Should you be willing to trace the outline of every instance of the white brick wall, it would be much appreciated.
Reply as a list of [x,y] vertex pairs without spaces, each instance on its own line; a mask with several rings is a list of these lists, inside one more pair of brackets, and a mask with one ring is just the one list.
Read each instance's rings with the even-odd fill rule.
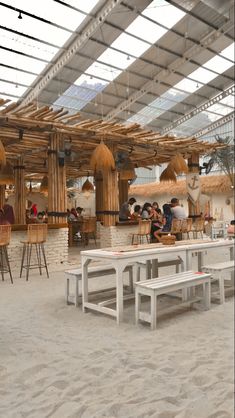
[[104,227],[105,226],[100,225],[100,236],[101,248],[120,246],[129,245],[131,244],[132,236],[133,233],[137,233],[138,229],[138,225],[128,225]]
[[[54,268],[60,264],[68,261],[68,228],[60,228],[58,229],[48,229],[47,241],[44,245],[47,262],[48,266],[52,266]],[[20,242],[25,240],[27,235],[27,231],[11,231],[11,239],[10,243],[8,247],[8,254],[10,261],[11,269],[20,272],[23,244]],[[32,253],[32,265],[36,262],[35,248],[33,248]]]

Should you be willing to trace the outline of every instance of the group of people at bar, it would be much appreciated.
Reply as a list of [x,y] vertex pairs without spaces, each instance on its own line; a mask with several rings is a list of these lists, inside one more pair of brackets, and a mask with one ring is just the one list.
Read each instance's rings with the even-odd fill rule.
[[151,234],[153,239],[159,231],[166,232],[170,232],[173,218],[182,219],[186,219],[187,215],[184,209],[180,204],[178,198],[172,198],[170,202],[163,205],[161,210],[157,202],[150,203],[146,201],[143,206],[136,204],[136,200],[133,196],[126,202],[124,202],[120,209],[119,218],[120,221],[127,221],[143,219],[152,221]]

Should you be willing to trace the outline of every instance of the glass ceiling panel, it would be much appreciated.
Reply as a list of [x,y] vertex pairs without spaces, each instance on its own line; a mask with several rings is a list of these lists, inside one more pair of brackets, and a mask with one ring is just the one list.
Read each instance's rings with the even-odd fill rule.
[[75,0],[66,0],[65,3],[69,4],[72,6],[76,7],[76,8],[81,10],[85,12],[85,13],[89,13],[94,7],[98,2],[98,0],[85,0],[81,1]]
[[23,14],[23,19],[17,19],[18,13],[12,10],[6,8],[0,5],[0,24],[4,27],[7,21],[7,27],[16,31],[33,36],[43,41],[52,43],[57,46],[62,46],[67,40],[71,35],[71,33],[61,29],[57,28],[35,19],[27,16]]
[[[3,2],[16,8],[20,8],[21,10],[42,18],[59,25],[69,30],[70,32],[76,29],[84,19],[85,15],[81,13],[67,7],[52,0],[46,0],[46,6],[44,1],[20,0],[4,0]],[[24,26],[24,20],[26,16],[22,12],[22,21],[21,26]],[[17,19],[18,13],[13,11],[10,12],[15,16],[16,21]],[[33,19],[35,22],[37,20]]]
[[[21,97],[20,96],[14,95],[7,95],[2,92],[1,91],[0,89],[0,95],[2,99],[8,99],[12,101],[13,100],[17,100]],[[11,103],[9,101],[9,103],[7,105]]]
[[[149,42],[153,44],[168,31],[165,29],[143,17],[139,16],[125,29],[127,33],[123,33],[111,44],[109,48],[99,56],[98,60],[107,64],[113,65],[123,70],[136,60],[131,56],[139,57],[150,47]],[[154,0],[148,8],[142,13],[157,21],[164,20],[164,23],[169,29],[186,14],[180,11],[163,0],[157,1]],[[122,71],[100,63],[101,62],[94,62],[86,71],[86,73],[97,76],[109,81],[113,81]],[[167,12],[169,16],[163,18],[159,18],[159,4],[163,12]],[[80,84],[80,76],[74,84]],[[123,52],[123,53],[110,49],[113,48],[117,49]],[[134,36],[141,37],[143,40],[136,39]],[[135,36],[127,34],[130,33]]]
[[[190,94],[195,92],[201,87],[205,84],[217,77],[216,73],[201,67],[189,74],[190,79],[186,78],[183,79],[172,88],[165,93],[157,99],[150,103],[147,107],[152,106],[161,107],[161,98],[169,98],[170,95],[174,96],[174,102],[180,102],[190,95]],[[221,75],[224,71],[224,68],[228,69],[228,68],[232,67],[232,62],[222,58],[223,62],[223,66],[216,66],[216,72]],[[128,122],[138,122],[138,114],[141,118],[144,108],[134,116],[128,119]],[[147,123],[149,123],[159,115],[154,115],[152,118],[149,111],[149,117]],[[223,55],[225,51],[226,56],[230,50],[227,48],[220,53]],[[204,67],[211,64],[212,59],[205,63]],[[165,107],[160,114],[164,113],[167,108],[167,103],[165,103]],[[183,90],[180,92],[176,90],[176,89]],[[191,80],[192,77],[195,81]],[[168,110],[172,107],[171,105]],[[215,63],[214,66],[215,69]]]
[[19,84],[14,84],[1,81],[0,82],[0,91],[6,94],[11,94],[15,95],[20,96],[27,90],[27,87],[23,87],[18,85]]
[[99,61],[101,61],[107,64],[113,63],[112,64],[112,65],[122,69],[126,69],[131,63],[135,61],[135,58],[128,56],[127,55],[109,48],[107,48],[103,54],[99,57]]
[[57,53],[59,49],[48,45],[46,45],[40,42],[34,41],[25,37],[17,35],[5,30],[0,29],[0,46],[4,47],[37,57],[41,59],[49,61],[53,59],[53,56]]
[[235,52],[234,49],[235,47],[234,43],[230,45],[221,52],[220,55],[222,55],[226,58],[231,60],[234,61]]
[[224,116],[231,112],[233,110],[234,106],[234,96],[232,95],[230,95],[221,100],[220,102],[213,105],[209,107],[208,108],[209,111],[218,113],[222,116]]
[[178,21],[184,17],[185,13],[176,7],[175,7],[168,3],[164,0],[153,0],[149,6],[142,12],[142,16],[143,15],[165,26],[169,29],[173,27]]
[[0,79],[8,81],[12,81],[11,82],[16,84],[20,83],[24,84],[28,86],[34,81],[35,77],[35,75],[28,74],[24,72],[9,68],[4,67],[0,65]]
[[222,104],[226,106],[229,106],[234,109],[234,98],[235,100],[234,94],[231,94],[227,96],[220,101],[220,104]]
[[97,93],[101,92],[104,88],[106,86],[99,81],[96,78],[96,82],[90,83],[89,82],[94,80],[83,80],[82,84],[78,85],[72,85],[67,89],[65,93],[58,98],[54,104],[56,105],[70,107],[72,103],[73,109],[79,110],[96,97]]
[[29,69],[36,74],[38,74],[44,69],[47,64],[47,63],[31,58],[15,53],[3,50],[1,50],[0,58],[1,62],[0,63],[14,67],[24,70],[28,70]]

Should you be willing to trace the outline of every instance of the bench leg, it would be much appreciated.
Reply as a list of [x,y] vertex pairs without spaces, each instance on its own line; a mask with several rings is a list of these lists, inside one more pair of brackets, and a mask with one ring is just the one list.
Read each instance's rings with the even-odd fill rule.
[[220,304],[223,304],[225,301],[224,284],[224,277],[223,279],[222,274],[221,272],[218,279],[219,281],[219,288],[220,300]]
[[136,279],[137,283],[138,282],[140,281],[141,267],[139,266],[137,266]]
[[130,270],[129,271],[129,281],[130,293],[133,293],[134,292],[133,277],[133,270],[135,267],[136,266],[131,266]]
[[209,281],[205,283],[205,286],[203,286],[203,301],[205,309],[205,310],[209,310],[210,309],[211,297],[211,285],[210,281]]
[[77,276],[75,278],[75,307],[78,307],[79,293],[79,280]]
[[141,294],[139,293],[137,288],[136,287],[135,296],[135,319],[136,325],[138,325],[139,319],[139,315],[141,303]]
[[65,295],[67,306],[69,303],[69,279],[68,276],[66,282]]
[[154,330],[156,329],[157,321],[157,296],[153,293],[151,296],[151,329]]

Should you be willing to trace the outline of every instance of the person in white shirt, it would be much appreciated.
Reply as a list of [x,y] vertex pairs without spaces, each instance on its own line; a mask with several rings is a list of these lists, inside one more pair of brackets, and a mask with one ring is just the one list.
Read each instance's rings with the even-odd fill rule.
[[187,218],[185,210],[181,205],[180,207],[179,200],[176,198],[172,198],[171,201],[171,209],[173,216],[173,218],[180,219],[185,219]]

